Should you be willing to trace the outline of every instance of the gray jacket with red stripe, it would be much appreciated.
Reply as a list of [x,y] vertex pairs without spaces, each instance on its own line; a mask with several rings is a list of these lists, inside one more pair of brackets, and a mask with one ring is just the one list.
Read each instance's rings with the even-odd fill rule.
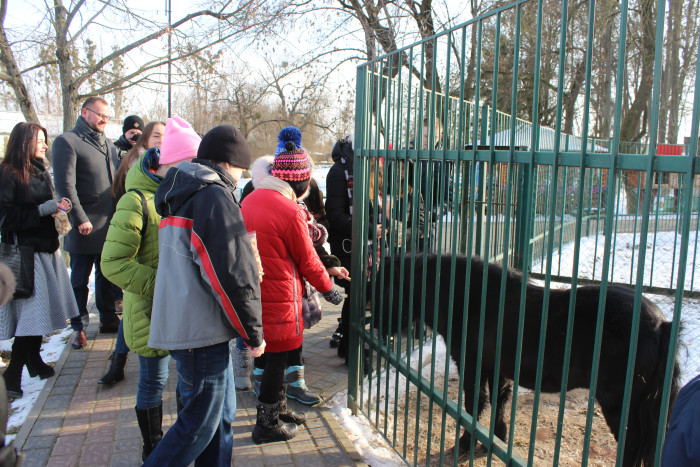
[[206,347],[240,336],[252,347],[260,346],[263,340],[260,293],[257,264],[238,204],[233,195],[235,181],[215,164],[207,160],[195,159],[168,170],[155,195],[156,210],[162,217],[159,233],[160,259],[156,279],[150,334],[148,344],[152,348],[175,350]]

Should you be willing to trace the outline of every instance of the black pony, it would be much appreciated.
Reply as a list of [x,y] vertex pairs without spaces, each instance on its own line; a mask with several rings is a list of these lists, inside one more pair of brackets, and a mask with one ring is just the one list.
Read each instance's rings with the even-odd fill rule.
[[[456,269],[452,323],[446,321],[453,256],[417,255],[412,283],[410,256],[396,259],[393,269],[389,260],[384,261],[384,278],[381,316],[384,335],[398,331],[398,315],[405,330],[409,324],[409,304],[413,302],[413,322],[420,316],[421,304],[425,303],[424,323],[428,326],[434,325],[434,311],[439,311],[436,330],[447,342],[447,329],[451,323],[451,354],[458,366],[465,365],[464,397],[466,410],[471,413],[474,398],[484,263],[480,258],[472,257],[470,278],[466,278],[469,256],[455,256]],[[654,303],[642,298],[638,346],[628,421],[623,465],[653,465],[667,355],[672,323],[663,321],[663,315]],[[608,286],[596,398],[613,435],[617,439],[620,426],[635,292],[627,287]],[[577,287],[573,337],[567,389],[588,388],[590,383],[600,287],[592,285]],[[522,276],[508,269],[506,277],[505,299],[495,432],[505,442],[507,429],[503,416],[505,406],[510,396],[516,356]],[[545,392],[560,392],[570,291],[552,289],[550,295],[541,389]],[[483,351],[477,420],[487,402],[486,387],[487,382],[492,395],[502,266],[488,263]],[[535,388],[544,289],[528,282],[527,286],[519,385],[528,388]],[[678,391],[680,370],[676,360],[674,369],[670,400],[672,406]],[[469,294],[466,341],[462,334],[465,293],[468,287]],[[460,450],[468,453],[471,435],[465,431],[460,440]],[[426,290],[422,292],[423,268],[427,268]],[[460,362],[463,340],[466,346],[465,360]],[[400,282],[400,268],[404,260],[404,281]],[[398,309],[400,293],[404,295],[402,309]],[[436,293],[440,302],[434,310]],[[389,310],[390,297],[393,308]]]

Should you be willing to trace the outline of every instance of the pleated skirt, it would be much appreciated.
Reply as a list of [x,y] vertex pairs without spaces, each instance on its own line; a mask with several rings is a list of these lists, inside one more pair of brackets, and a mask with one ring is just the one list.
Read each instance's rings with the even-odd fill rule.
[[65,262],[59,251],[52,253],[34,253],[34,268],[35,272],[34,283],[34,293],[30,298],[13,300],[0,308],[0,339],[9,339],[15,336],[32,336],[49,334],[58,329],[66,328],[68,319],[79,314]]

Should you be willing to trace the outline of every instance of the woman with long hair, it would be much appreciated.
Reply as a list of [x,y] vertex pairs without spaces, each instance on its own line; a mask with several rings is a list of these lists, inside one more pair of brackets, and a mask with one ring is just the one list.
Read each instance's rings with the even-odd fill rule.
[[[124,157],[119,167],[116,172],[112,186],[112,196],[118,201],[126,192],[126,182],[127,174],[131,168],[135,165],[141,155],[145,153],[148,149],[161,147],[165,131],[165,123],[161,122],[151,122],[147,124],[134,145]],[[108,358],[111,360],[110,366],[105,374],[98,380],[98,384],[112,385],[123,380],[125,376],[124,371],[129,350],[124,337],[123,319],[119,325],[113,354]]]
[[2,243],[13,243],[34,248],[34,292],[29,298],[15,299],[0,308],[0,339],[14,338],[10,363],[3,375],[8,395],[15,398],[22,396],[21,382],[22,372],[25,365],[31,377],[38,376],[45,379],[54,375],[54,370],[42,360],[40,353],[42,336],[66,327],[66,319],[79,315],[65,262],[59,251],[59,238],[54,217],[61,211],[66,212],[71,209],[70,201],[64,198],[59,201],[54,200],[54,188],[47,168],[46,151],[48,147],[46,129],[36,124],[21,122],[14,127],[8,141],[5,157],[0,164],[0,233]]
[[[124,289],[124,309],[120,329],[125,339],[125,347],[136,353],[139,359],[140,372],[135,407],[138,423],[143,439],[142,461],[146,459],[162,438],[162,395],[169,373],[168,367],[169,351],[148,347],[152,313],[154,288],[159,259],[158,241],[160,217],[155,208],[154,195],[167,171],[181,162],[190,160],[196,156],[200,138],[187,122],[175,116],[167,120],[162,148],[150,148],[129,171],[125,182],[127,191],[117,204],[116,211],[111,220],[101,258],[101,268],[105,276],[113,283]],[[112,358],[112,367],[120,358],[115,345],[115,352]]]
[[165,129],[165,123],[159,121],[155,121],[147,124],[133,146],[127,153],[122,160],[115,174],[112,186],[112,196],[118,201],[125,192],[125,184],[126,176],[130,168],[135,164],[139,157],[149,149],[155,147],[160,148],[162,143]]

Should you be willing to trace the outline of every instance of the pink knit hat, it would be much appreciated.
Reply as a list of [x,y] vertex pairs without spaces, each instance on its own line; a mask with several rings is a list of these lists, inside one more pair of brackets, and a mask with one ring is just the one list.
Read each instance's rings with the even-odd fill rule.
[[179,162],[186,159],[197,157],[197,152],[201,139],[188,123],[183,119],[177,116],[167,119],[163,140],[160,150],[160,164],[169,164]]

